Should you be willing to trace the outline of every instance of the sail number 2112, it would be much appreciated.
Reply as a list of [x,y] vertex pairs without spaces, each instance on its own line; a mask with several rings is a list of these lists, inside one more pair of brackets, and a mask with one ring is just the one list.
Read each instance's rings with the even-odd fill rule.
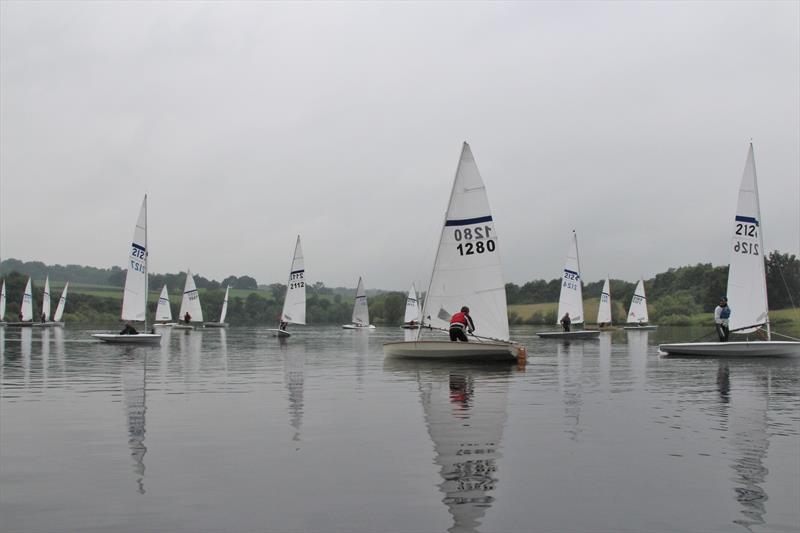
[[472,228],[454,229],[454,240],[459,243],[456,248],[461,256],[494,252],[496,248],[495,242],[491,237],[492,228],[489,226],[477,226]]

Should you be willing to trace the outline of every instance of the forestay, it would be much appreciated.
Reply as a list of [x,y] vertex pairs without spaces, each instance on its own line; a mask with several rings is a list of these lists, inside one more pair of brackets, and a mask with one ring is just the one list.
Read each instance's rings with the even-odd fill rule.
[[362,278],[359,277],[352,317],[352,323],[365,326],[369,325],[369,315],[367,298]]
[[141,206],[134,233],[129,256],[123,299],[121,319],[125,321],[145,321],[146,311],[147,263],[147,209],[145,196]]
[[752,143],[749,148],[739,192],[731,245],[731,255],[727,289],[727,298],[731,310],[730,323],[730,330],[739,330],[743,333],[751,331],[757,328],[741,329],[750,326],[765,324],[768,320],[768,313],[761,217],[753,148]]
[[612,320],[610,293],[610,282],[607,277],[602,288],[598,310],[597,321],[598,324],[611,324]]
[[643,279],[640,279],[637,285],[632,298],[627,319],[627,323],[645,323],[649,321],[647,307],[644,285]]
[[419,322],[421,313],[414,284],[412,284],[408,294],[404,318],[404,323],[408,323],[412,321]]
[[181,321],[187,312],[188,312],[193,322],[203,322],[203,316],[199,296],[191,271],[187,269],[187,275],[179,314],[179,318]]
[[[298,235],[292,261],[282,313],[282,321],[289,323],[305,325],[306,316],[306,292],[304,274],[304,262],[300,236]],[[355,310],[354,312],[354,322],[355,320]]]
[[157,321],[168,322],[172,320],[172,316],[170,303],[166,284],[164,284],[158,301],[155,320]]
[[229,291],[230,287],[228,286],[227,285],[226,290],[224,297],[223,304],[222,308],[219,322],[224,323],[226,317],[228,305]]
[[29,276],[23,296],[22,304],[20,310],[21,316],[21,320],[26,322],[33,320],[33,307],[32,288],[31,279]]
[[574,230],[569,246],[561,284],[558,311],[556,319],[557,325],[567,312],[569,313],[572,324],[582,324],[584,320],[582,291],[576,232],[575,234]]
[[485,188],[469,146],[464,142],[447,210],[428,292],[423,306],[423,321],[435,328],[448,328],[451,316],[467,305],[475,322],[477,335],[508,341],[509,335],[505,289],[499,252],[498,239]]
[[59,299],[55,313],[52,319],[56,322],[60,322],[62,319],[65,307],[65,305],[69,284],[67,281]]
[[51,301],[49,280],[49,276],[46,276],[46,279],[43,293],[42,310],[42,314],[45,322],[50,320],[51,308]]

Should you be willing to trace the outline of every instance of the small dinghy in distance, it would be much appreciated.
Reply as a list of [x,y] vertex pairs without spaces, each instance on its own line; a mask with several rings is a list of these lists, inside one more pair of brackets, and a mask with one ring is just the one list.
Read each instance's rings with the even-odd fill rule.
[[[191,330],[195,329],[195,324],[202,327],[203,319],[203,315],[198,291],[190,269],[187,269],[187,273],[181,305],[178,318],[179,322],[173,326],[173,329],[180,330]],[[188,312],[191,321],[185,322],[184,318]]]
[[[556,320],[558,324],[565,313],[569,313],[572,324],[580,326],[585,322],[582,293],[582,284],[576,231],[573,231],[569,246],[563,274]],[[583,340],[599,338],[599,330],[588,330],[566,331],[560,331],[540,332],[536,335],[541,338],[550,339]]]
[[20,321],[7,323],[9,326],[24,327],[33,327],[33,307],[32,284],[31,276],[29,277],[24,291],[20,309]]
[[[127,271],[123,299],[121,319],[128,322],[144,322],[144,330],[147,331],[146,311],[148,288],[147,217],[147,196],[145,195],[136,225],[130,253],[127,263]],[[93,334],[92,337],[105,342],[123,344],[160,344],[162,335],[153,333],[137,333],[133,334]]]
[[417,297],[415,287],[416,286],[412,283],[411,287],[408,293],[406,304],[404,319],[404,323],[401,327],[404,329],[418,329],[421,316],[421,311]]
[[227,311],[229,295],[229,286],[227,286],[224,297],[219,322],[206,322],[202,325],[207,328],[227,328],[228,324],[225,321]]
[[0,327],[6,326],[8,324],[4,321],[5,319],[5,314],[7,297],[6,296],[6,283],[4,279],[0,288]]
[[[465,141],[459,160],[447,209],[429,286],[423,306],[421,327],[417,332],[416,340],[389,342],[382,346],[387,357],[419,359],[468,360],[479,362],[514,362],[525,349],[509,340],[509,332],[506,296],[498,245],[498,239],[485,188],[469,146]],[[449,340],[421,340],[423,330],[448,331],[451,316],[466,305],[475,321],[476,329],[469,342],[453,342]]]
[[628,324],[622,328],[625,330],[655,330],[658,326],[648,324],[649,318],[643,278],[640,278],[635,289],[632,297],[626,322]]
[[69,284],[69,282],[66,282],[59,299],[55,313],[53,317],[53,320],[50,324],[51,326],[64,327],[63,316]]
[[352,316],[352,323],[343,325],[343,329],[357,330],[362,329],[375,329],[377,328],[369,323],[369,319],[368,302],[362,278],[359,277]]
[[281,314],[280,323],[278,329],[267,329],[274,337],[285,338],[292,336],[289,332],[282,328],[281,325],[296,324],[305,325],[306,313],[306,293],[304,273],[304,261],[300,235],[298,235],[291,265],[284,302]]
[[33,323],[33,327],[49,327],[53,325],[50,321],[51,303],[49,275],[46,278],[45,285],[43,290],[42,313],[40,317],[40,321]]
[[757,340],[718,342],[695,342],[660,344],[659,351],[666,356],[768,357],[773,356],[800,356],[800,341],[774,341],[769,320],[761,214],[752,142],[749,149],[739,191],[730,252],[731,256],[727,284],[727,297],[731,312],[729,324],[731,334],[765,333],[766,340]]
[[175,325],[172,315],[167,286],[164,284],[158,300],[154,327],[171,327]]

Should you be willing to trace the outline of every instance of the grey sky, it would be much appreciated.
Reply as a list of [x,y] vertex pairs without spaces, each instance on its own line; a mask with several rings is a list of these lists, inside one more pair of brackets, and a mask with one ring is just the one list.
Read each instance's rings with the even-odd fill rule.
[[143,193],[149,193],[151,272],[192,270],[208,277],[251,274],[262,283],[286,280],[296,233],[302,233],[308,280],[353,287],[361,274],[369,288],[406,288],[411,281],[427,282],[462,141],[469,141],[488,189],[508,282],[560,276],[571,228],[578,230],[583,277],[590,282],[604,276],[633,280],[682,264],[727,263],[732,218],[749,139],[754,138],[766,248],[798,253],[800,245],[800,2],[632,3],[224,3],[4,2],[0,6],[0,253],[3,257],[106,266],[123,264]]

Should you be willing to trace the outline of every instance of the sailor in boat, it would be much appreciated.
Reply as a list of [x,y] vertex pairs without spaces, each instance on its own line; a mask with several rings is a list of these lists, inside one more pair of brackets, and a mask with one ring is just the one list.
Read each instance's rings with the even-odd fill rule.
[[281,319],[279,323],[279,329],[282,331],[286,331],[288,324],[288,322],[284,321]]
[[471,335],[475,329],[474,323],[469,313],[469,308],[466,306],[462,306],[461,311],[451,316],[449,333],[451,341],[456,342],[454,341],[468,342],[468,339],[464,330],[466,329]]
[[729,321],[731,310],[727,303],[727,297],[722,297],[714,312],[715,326],[720,342],[727,342],[729,338]]
[[570,330],[571,323],[571,319],[568,312],[566,312],[564,316],[561,318],[560,322],[563,328],[564,332],[569,332]]
[[184,323],[188,325],[191,321],[191,316],[187,310],[183,318],[184,322]]
[[120,330],[120,335],[138,335],[138,331],[128,322],[127,322],[121,332]]
[[43,312],[41,316],[41,323],[45,323],[46,321],[46,314]]

